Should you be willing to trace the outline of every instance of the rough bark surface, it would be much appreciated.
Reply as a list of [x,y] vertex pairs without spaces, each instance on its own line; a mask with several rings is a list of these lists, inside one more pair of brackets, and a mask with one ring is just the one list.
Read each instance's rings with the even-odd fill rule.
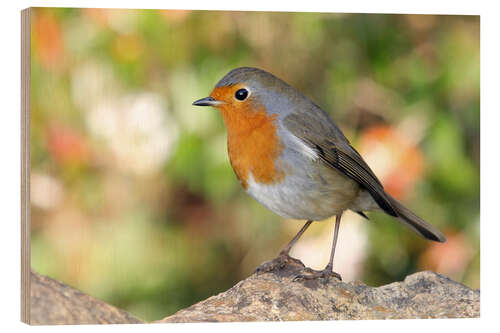
[[[282,321],[356,319],[446,318],[467,318],[480,317],[480,291],[471,289],[444,276],[428,271],[416,273],[409,276],[402,282],[396,282],[380,287],[370,287],[358,281],[344,283],[333,278],[294,282],[293,278],[305,267],[298,260],[281,269],[258,275],[254,274],[228,290],[156,322],[193,322],[246,321]],[[32,273],[31,284],[31,324],[57,324],[142,323],[137,319],[123,311],[87,295],[58,281]]]
[[32,272],[31,275],[31,301],[30,324],[35,325],[78,324],[107,324],[130,323],[141,323],[141,321],[135,318],[126,312],[94,298],[81,292],[58,281]]
[[464,318],[479,317],[480,307],[480,290],[473,290],[444,276],[428,271],[420,272],[409,276],[402,282],[397,282],[379,287],[370,287],[358,281],[345,283],[332,278],[294,282],[293,279],[304,266],[298,262],[272,272],[259,275],[253,275],[237,284],[227,291],[207,299],[161,320],[158,322],[207,322],[230,321],[278,321],[379,319],[426,318]]

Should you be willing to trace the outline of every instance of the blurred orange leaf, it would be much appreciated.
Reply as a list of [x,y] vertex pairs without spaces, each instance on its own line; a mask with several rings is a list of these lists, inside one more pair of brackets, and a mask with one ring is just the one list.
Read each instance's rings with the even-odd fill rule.
[[62,164],[73,164],[79,165],[88,163],[90,156],[90,149],[84,137],[79,133],[73,129],[59,125],[51,127],[48,131],[47,140],[47,146],[50,153],[56,161]]
[[432,243],[422,255],[419,260],[419,265],[421,269],[433,270],[450,276],[456,279],[460,280],[462,275],[466,268],[470,260],[472,255],[471,251],[472,247],[462,233],[456,232],[448,232],[446,235],[448,240],[444,243]]
[[369,165],[373,166],[375,172],[382,182],[387,192],[395,197],[400,199],[405,197],[423,173],[424,165],[423,155],[417,146],[413,145],[398,132],[393,127],[384,125],[368,128],[362,134],[360,141],[360,149],[361,153],[367,160]]
[[36,41],[36,56],[40,61],[41,65],[48,69],[60,66],[64,56],[63,52],[64,50],[64,46],[59,22],[55,16],[49,12],[45,11],[37,11],[37,15],[34,16],[33,34]]

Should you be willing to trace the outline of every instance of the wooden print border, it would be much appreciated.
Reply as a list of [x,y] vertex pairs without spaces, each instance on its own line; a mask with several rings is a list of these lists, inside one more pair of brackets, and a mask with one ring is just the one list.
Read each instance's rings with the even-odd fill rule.
[[21,321],[30,324],[30,67],[31,12],[31,7],[21,11]]

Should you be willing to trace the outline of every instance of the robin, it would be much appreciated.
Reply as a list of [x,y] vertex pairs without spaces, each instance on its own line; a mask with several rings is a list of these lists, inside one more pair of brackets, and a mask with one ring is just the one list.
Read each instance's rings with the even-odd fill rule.
[[249,67],[241,67],[230,71],[216,85],[209,96],[195,101],[193,105],[215,107],[221,112],[227,131],[228,153],[232,167],[243,188],[260,203],[277,214],[285,218],[306,220],[305,225],[280,253],[278,257],[257,267],[257,272],[266,272],[285,265],[294,259],[289,256],[289,251],[313,221],[320,221],[336,215],[333,241],[329,262],[322,271],[308,269],[295,280],[335,277],[341,279],[340,274],[333,272],[333,262],[341,218],[344,211],[351,210],[365,216],[364,211],[382,210],[427,239],[445,243],[445,236],[437,229],[416,215],[387,193],[377,177],[330,117],[318,106],[294,88],[275,76],[263,70]]

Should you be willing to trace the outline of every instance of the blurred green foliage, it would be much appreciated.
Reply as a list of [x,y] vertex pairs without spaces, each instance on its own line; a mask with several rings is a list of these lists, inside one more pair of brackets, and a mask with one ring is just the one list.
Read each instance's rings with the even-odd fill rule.
[[[479,285],[479,16],[454,16],[293,13],[36,8],[32,20],[31,103],[31,132],[32,266],[34,270],[63,281],[147,320],[159,319],[229,287],[250,274],[257,265],[274,257],[300,227],[301,222],[284,221],[258,204],[241,189],[227,160],[224,126],[216,110],[200,110],[190,106],[194,100],[208,95],[214,84],[230,69],[240,66],[259,66],[286,80],[328,111],[373,167],[389,191],[446,233],[449,242],[437,245],[423,240],[385,215],[373,212],[370,223],[349,215],[346,220],[358,229],[341,228],[339,247],[347,253],[336,270],[345,277],[377,285],[399,280],[416,270],[433,269],[477,289]],[[316,224],[304,237],[312,245],[331,236],[331,223]],[[295,253],[308,264],[307,258],[329,255],[330,247],[309,245]]]

